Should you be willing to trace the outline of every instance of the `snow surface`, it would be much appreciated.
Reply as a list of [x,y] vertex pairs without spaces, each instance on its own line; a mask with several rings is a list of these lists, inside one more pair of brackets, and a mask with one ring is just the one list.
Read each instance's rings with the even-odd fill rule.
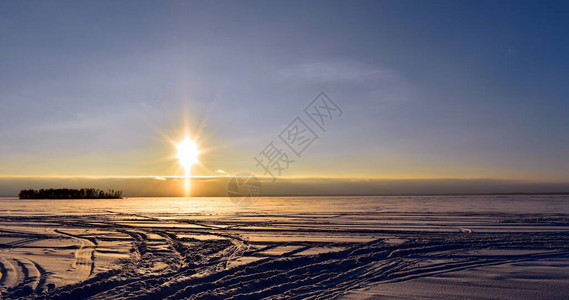
[[298,197],[262,198],[253,204],[237,206],[228,198],[134,198],[118,200],[20,200],[12,198],[0,198],[0,290],[4,298],[73,299],[195,299],[208,298],[231,299],[304,299],[431,298],[512,299],[525,298],[558,299],[569,298],[569,196],[438,196],[434,197]]

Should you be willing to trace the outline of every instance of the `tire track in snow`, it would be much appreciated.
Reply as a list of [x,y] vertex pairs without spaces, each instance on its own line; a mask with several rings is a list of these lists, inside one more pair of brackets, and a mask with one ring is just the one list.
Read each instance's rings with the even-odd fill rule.
[[[331,254],[313,256],[312,259],[301,258],[293,259],[277,259],[255,265],[254,263],[243,269],[220,277],[213,277],[209,280],[184,282],[185,288],[170,296],[171,300],[188,297],[195,299],[214,297],[237,299],[273,297],[280,295],[304,298],[312,294],[316,298],[330,296],[334,286],[344,284],[346,290],[357,287],[359,282],[376,282],[395,279],[406,280],[409,275],[422,276],[430,276],[436,272],[450,272],[461,269],[478,267],[491,263],[499,264],[512,261],[512,258],[489,260],[482,260],[474,262],[465,261],[437,266],[422,266],[407,268],[414,264],[408,257],[419,256],[432,256],[436,258],[454,251],[466,251],[516,245],[523,239],[526,247],[543,246],[543,241],[556,242],[548,246],[566,248],[567,237],[561,234],[554,238],[550,235],[534,236],[531,242],[522,236],[510,235],[502,238],[481,236],[479,240],[457,238],[439,239],[435,241],[415,241],[399,247],[386,246],[378,242]],[[391,261],[396,262],[373,272],[365,272],[375,263],[380,261]],[[552,255],[565,256],[565,250],[557,254],[541,255],[521,255],[518,259],[529,260]],[[303,287],[309,287],[310,293],[302,293]],[[316,294],[319,289],[322,294]],[[359,270],[363,272],[353,272]]]
[[42,274],[38,268],[36,264],[28,259],[23,258],[21,259],[17,259],[17,262],[22,269],[24,275],[24,279],[20,286],[23,289],[32,292],[36,291],[40,287],[40,283],[42,278]]
[[2,278],[0,282],[3,292],[9,295],[15,295],[16,298],[28,296],[33,293],[41,290],[45,281],[45,271],[36,263],[28,259],[19,257],[11,257],[7,259],[2,257],[0,260],[0,269],[2,272]]
[[94,253],[96,245],[92,240],[62,231],[59,229],[54,229],[54,232],[73,238],[79,242],[79,248],[75,250],[73,263],[71,264],[71,268],[75,270],[79,273],[79,277],[86,279],[92,275],[94,270]]
[[18,272],[15,266],[7,259],[3,257],[0,257],[0,270],[2,274],[2,276],[0,280],[0,286],[5,289],[11,289],[17,286],[18,284]]
[[[127,233],[133,238],[133,259],[122,264],[121,269],[94,276],[76,285],[62,287],[50,293],[31,295],[38,298],[76,299],[80,298],[103,299],[148,299],[215,298],[238,299],[265,298],[307,299],[336,298],[345,292],[368,284],[410,280],[416,278],[495,264],[569,256],[569,237],[566,232],[524,233],[483,233],[475,232],[468,234],[454,233],[401,231],[389,236],[407,240],[397,245],[387,243],[382,239],[348,245],[338,242],[325,243],[329,247],[342,247],[339,251],[299,256],[299,249],[276,256],[264,256],[259,252],[278,246],[287,246],[287,242],[270,242],[270,246],[257,250],[249,250],[251,243],[231,230],[216,229],[204,230],[188,230],[183,228],[161,229],[155,227],[115,225],[114,230]],[[467,254],[475,250],[492,250],[497,249],[552,250],[556,252],[510,255],[491,254],[476,256]],[[190,232],[223,236],[225,240],[202,241],[180,238],[175,235]],[[227,262],[245,255],[256,255],[262,259],[227,269]],[[152,272],[153,263],[173,262],[169,269]],[[301,250],[324,245],[319,242],[303,242]],[[159,234],[165,240],[149,242],[150,234]],[[86,218],[74,220],[73,226],[82,226],[81,222],[87,223]],[[111,228],[110,224],[99,225],[83,224],[90,227]],[[59,231],[58,233],[81,239],[82,237]],[[310,231],[316,234],[329,231],[316,229]],[[308,232],[304,229],[298,232]]]

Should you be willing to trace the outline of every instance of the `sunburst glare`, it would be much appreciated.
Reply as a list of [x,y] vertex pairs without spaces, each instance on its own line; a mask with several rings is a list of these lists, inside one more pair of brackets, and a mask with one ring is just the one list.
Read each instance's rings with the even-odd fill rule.
[[183,167],[186,171],[186,174],[190,170],[192,166],[198,162],[198,157],[200,153],[196,143],[188,137],[184,137],[186,138],[180,142],[177,146],[178,152],[176,156]]
[[184,169],[184,184],[185,196],[189,198],[191,191],[191,169],[194,164],[198,163],[198,157],[200,152],[195,141],[193,141],[190,137],[186,136],[181,142],[176,145],[177,151],[178,151],[176,156]]

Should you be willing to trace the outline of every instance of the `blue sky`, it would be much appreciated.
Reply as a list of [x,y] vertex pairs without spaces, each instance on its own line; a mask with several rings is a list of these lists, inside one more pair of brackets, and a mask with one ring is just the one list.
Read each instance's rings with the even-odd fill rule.
[[482,178],[569,181],[569,117],[569,66],[568,3],[559,1],[290,1],[277,2],[183,1],[2,1],[0,7],[0,176],[107,176],[182,175],[172,156],[175,150],[167,139],[180,140],[186,127],[204,148],[195,175],[215,175],[215,171],[260,173],[253,159],[321,90],[327,93],[345,112],[286,172],[286,176],[409,178]]

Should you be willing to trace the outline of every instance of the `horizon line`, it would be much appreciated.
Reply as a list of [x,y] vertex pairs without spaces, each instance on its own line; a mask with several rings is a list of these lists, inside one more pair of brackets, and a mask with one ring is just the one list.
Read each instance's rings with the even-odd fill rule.
[[[259,198],[273,198],[277,197],[282,198],[291,197],[396,197],[411,196],[415,197],[424,196],[522,196],[526,195],[531,196],[545,195],[543,196],[569,195],[569,191],[565,192],[508,192],[498,193],[500,192],[492,193],[397,193],[389,194],[391,193],[379,194],[336,194],[332,195],[328,194],[313,194],[307,195],[281,194],[260,196]],[[219,195],[217,196],[139,196],[123,196],[122,198],[100,199],[101,200],[118,200],[132,198],[217,198],[230,197],[226,195]],[[87,199],[21,199],[24,200],[89,200]],[[18,198],[17,194],[16,196],[0,196],[0,199],[5,198]]]

